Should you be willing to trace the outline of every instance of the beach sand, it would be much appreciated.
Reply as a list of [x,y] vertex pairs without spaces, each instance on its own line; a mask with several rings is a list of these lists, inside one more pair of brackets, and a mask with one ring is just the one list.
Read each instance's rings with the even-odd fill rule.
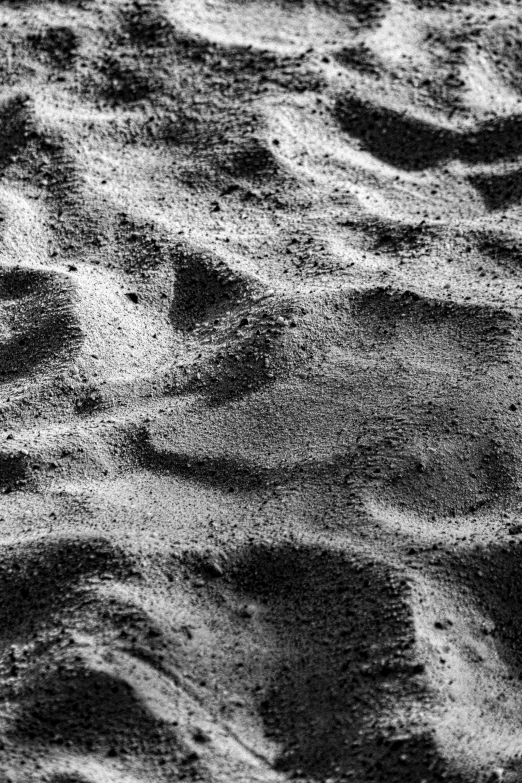
[[0,14],[0,783],[167,783],[186,780],[213,783],[473,783],[522,781],[522,7],[516,0],[135,0],[2,1]]

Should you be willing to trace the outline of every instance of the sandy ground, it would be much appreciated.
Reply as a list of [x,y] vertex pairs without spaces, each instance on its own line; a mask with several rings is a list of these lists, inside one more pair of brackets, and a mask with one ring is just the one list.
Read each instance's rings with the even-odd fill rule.
[[0,19],[0,783],[168,783],[181,780],[214,783],[466,783],[522,781],[522,323],[522,7],[517,0],[152,0],[63,0],[59,2],[1,1]]

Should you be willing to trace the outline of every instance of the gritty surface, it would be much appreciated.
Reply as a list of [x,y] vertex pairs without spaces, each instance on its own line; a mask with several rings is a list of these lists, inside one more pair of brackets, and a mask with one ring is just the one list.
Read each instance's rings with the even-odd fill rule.
[[137,0],[2,1],[0,21],[0,783],[266,783],[477,783],[522,781],[522,235],[522,5],[506,0]]

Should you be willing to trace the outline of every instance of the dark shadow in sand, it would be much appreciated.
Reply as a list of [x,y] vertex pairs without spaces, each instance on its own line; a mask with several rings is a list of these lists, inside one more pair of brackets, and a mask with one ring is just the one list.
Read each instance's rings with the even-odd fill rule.
[[363,100],[354,95],[347,95],[338,99],[334,111],[344,131],[362,142],[363,146],[376,157],[391,165],[404,170],[420,170],[436,166],[449,160],[458,159],[466,163],[485,164],[514,158],[522,153],[522,116],[518,115],[496,119],[482,123],[475,129],[467,132],[448,129],[427,121],[414,118],[390,108],[379,106]]
[[470,177],[469,181],[479,192],[484,201],[486,208],[490,211],[504,210],[518,203],[522,200],[522,171],[518,170],[507,174],[497,175],[481,175]]
[[73,293],[67,280],[62,276],[52,273],[16,268],[0,270],[0,304],[3,310],[2,319],[10,335],[7,340],[0,343],[0,381],[24,377],[48,364],[56,365],[76,355],[80,349],[83,338],[72,300]]
[[381,565],[353,561],[347,556],[316,548],[289,547],[256,547],[246,553],[235,574],[238,590],[265,606],[266,620],[277,630],[281,657],[270,687],[259,705],[267,734],[283,746],[276,765],[279,770],[307,780],[341,779],[347,773],[362,781],[439,780],[442,772],[447,772],[447,780],[460,781],[460,776],[447,770],[428,731],[421,727],[406,738],[395,729],[379,727],[376,716],[392,716],[397,709],[414,709],[425,698],[424,666],[415,656],[415,636],[406,583],[396,574]]

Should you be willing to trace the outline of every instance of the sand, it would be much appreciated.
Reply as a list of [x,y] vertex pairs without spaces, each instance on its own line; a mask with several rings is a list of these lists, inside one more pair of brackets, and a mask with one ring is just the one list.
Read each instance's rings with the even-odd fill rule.
[[0,783],[167,783],[186,780],[213,783],[469,783],[522,781],[522,238],[522,6],[515,0],[65,0],[3,0],[0,11]]

